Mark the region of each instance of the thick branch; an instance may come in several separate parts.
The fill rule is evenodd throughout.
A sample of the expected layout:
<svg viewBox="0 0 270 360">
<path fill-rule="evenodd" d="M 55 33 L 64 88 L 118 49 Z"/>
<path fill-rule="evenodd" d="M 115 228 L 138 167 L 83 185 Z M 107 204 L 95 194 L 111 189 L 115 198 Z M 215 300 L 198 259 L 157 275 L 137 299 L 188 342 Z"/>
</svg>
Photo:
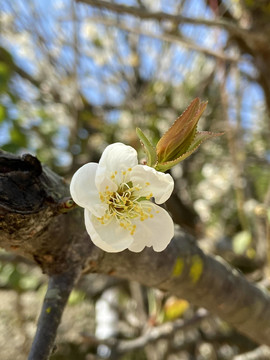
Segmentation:
<svg viewBox="0 0 270 360">
<path fill-rule="evenodd" d="M 259 343 L 270 345 L 270 297 L 266 292 L 247 281 L 240 273 L 233 269 L 221 259 L 216 259 L 203 253 L 194 242 L 189 239 L 187 234 L 176 231 L 175 238 L 164 252 L 156 253 L 149 248 L 140 253 L 132 253 L 127 250 L 117 254 L 105 253 L 93 245 L 85 233 L 82 212 L 78 209 L 64 214 L 59 210 L 62 199 L 68 195 L 68 187 L 62 179 L 46 168 L 42 168 L 38 160 L 30 156 L 16 157 L 3 153 L 0 157 L 0 246 L 8 250 L 12 250 L 37 262 L 45 272 L 52 276 L 70 271 L 78 266 L 84 268 L 83 272 L 96 272 L 114 275 L 118 277 L 137 281 L 148 286 L 159 288 L 186 299 L 197 306 L 202 307 L 219 316 L 252 339 Z"/>
<path fill-rule="evenodd" d="M 69 296 L 80 273 L 81 269 L 77 268 L 78 269 L 72 269 L 65 273 L 53 275 L 50 278 L 47 291 L 44 300 L 38 323 L 36 333 L 29 356 L 28 360 L 45 360 L 49 359 L 54 347 L 57 329 L 60 323 L 63 312 Z"/>
<path fill-rule="evenodd" d="M 116 254 L 105 253 L 97 263 L 95 268 L 91 270 L 137 281 L 147 286 L 158 288 L 186 299 L 195 305 L 205 308 L 224 319 L 244 334 L 259 343 L 270 345 L 270 298 L 268 294 L 245 279 L 237 270 L 233 269 L 221 258 L 217 259 L 206 255 L 198 248 L 196 244 L 191 242 L 184 233 L 176 232 L 174 240 L 163 253 L 154 253 L 151 249 L 147 249 L 140 254 L 136 254 L 126 251 Z"/>
</svg>

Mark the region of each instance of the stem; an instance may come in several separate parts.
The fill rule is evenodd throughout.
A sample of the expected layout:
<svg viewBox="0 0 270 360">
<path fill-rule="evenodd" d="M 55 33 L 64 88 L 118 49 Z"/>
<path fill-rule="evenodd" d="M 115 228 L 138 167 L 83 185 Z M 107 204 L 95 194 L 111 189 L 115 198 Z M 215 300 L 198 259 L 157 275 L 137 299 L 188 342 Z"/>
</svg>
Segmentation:
<svg viewBox="0 0 270 360">
<path fill-rule="evenodd" d="M 30 352 L 28 360 L 48 360 L 53 351 L 57 330 L 61 320 L 62 314 L 65 308 L 69 296 L 80 273 L 78 268 L 76 269 L 73 268 L 65 273 L 53 275 L 49 278 L 48 288 L 44 300 L 40 316 L 38 322 L 37 329 Z"/>
</svg>

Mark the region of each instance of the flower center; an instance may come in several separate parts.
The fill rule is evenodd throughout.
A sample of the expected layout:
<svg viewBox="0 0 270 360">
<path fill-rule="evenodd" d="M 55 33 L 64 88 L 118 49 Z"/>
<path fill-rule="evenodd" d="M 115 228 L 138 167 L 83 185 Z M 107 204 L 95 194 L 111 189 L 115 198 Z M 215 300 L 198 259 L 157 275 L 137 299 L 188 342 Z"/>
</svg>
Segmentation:
<svg viewBox="0 0 270 360">
<path fill-rule="evenodd" d="M 127 229 L 132 236 L 136 230 L 136 226 L 131 220 L 138 219 L 143 221 L 149 218 L 154 218 L 152 213 L 153 207 L 151 202 L 146 200 L 150 200 L 153 194 L 149 192 L 147 196 L 140 196 L 140 190 L 142 190 L 142 186 L 136 185 L 135 187 L 132 181 L 125 182 L 126 176 L 126 172 L 122 170 L 122 181 L 118 187 L 117 191 L 115 192 L 110 191 L 107 185 L 105 192 L 99 192 L 100 200 L 108 205 L 108 207 L 105 213 L 102 217 L 97 218 L 100 223 L 105 225 L 111 222 L 112 218 L 116 220 L 122 228 Z M 147 182 L 144 186 L 148 186 L 151 184 Z M 114 180 L 114 173 L 110 178 Z"/>
</svg>

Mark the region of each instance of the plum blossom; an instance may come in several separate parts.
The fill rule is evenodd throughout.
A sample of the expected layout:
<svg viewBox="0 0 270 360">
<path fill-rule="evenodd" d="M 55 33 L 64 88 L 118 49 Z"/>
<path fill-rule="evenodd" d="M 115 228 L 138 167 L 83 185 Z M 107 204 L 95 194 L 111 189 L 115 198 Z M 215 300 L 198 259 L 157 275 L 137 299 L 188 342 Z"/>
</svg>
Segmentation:
<svg viewBox="0 0 270 360">
<path fill-rule="evenodd" d="M 71 181 L 70 190 L 73 200 L 80 206 L 84 208 L 84 212 L 86 229 L 95 245 L 107 252 L 118 252 L 128 249 L 134 252 L 140 252 L 147 246 L 159 252 L 165 249 L 174 235 L 174 227 L 172 219 L 164 209 L 156 204 L 163 204 L 170 196 L 174 186 L 174 182 L 171 176 L 157 171 L 151 167 L 138 164 L 136 149 L 121 143 L 116 143 L 106 147 L 98 163 L 88 163 L 77 170 Z"/>
</svg>

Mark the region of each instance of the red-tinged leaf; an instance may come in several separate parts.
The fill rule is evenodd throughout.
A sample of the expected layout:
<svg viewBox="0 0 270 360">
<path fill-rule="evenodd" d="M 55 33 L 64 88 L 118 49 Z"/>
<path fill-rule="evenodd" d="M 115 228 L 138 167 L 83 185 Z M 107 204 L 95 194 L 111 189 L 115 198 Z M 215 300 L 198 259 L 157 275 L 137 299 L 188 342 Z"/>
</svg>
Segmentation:
<svg viewBox="0 0 270 360">
<path fill-rule="evenodd" d="M 201 116 L 207 105 L 207 102 L 200 102 L 199 98 L 195 98 L 192 102 L 180 117 L 178 117 L 174 123 L 166 133 L 162 137 L 159 141 L 156 148 L 159 162 L 171 161 L 177 156 L 184 154 L 190 146 L 195 136 L 197 124 Z"/>
<path fill-rule="evenodd" d="M 205 141 L 213 137 L 223 136 L 224 132 L 216 133 L 205 131 L 199 131 L 201 132 L 197 132 L 189 148 L 188 147 L 188 151 L 190 151 L 194 148 L 196 150 L 198 146 L 199 146 Z"/>
<path fill-rule="evenodd" d="M 197 150 L 200 145 L 205 141 L 210 138 L 220 136 L 224 134 L 223 132 L 219 133 L 215 133 L 204 131 L 200 132 L 197 132 L 188 150 L 183 154 L 177 158 L 171 161 L 169 161 L 162 163 L 156 163 L 158 164 L 154 167 L 158 171 L 164 172 L 168 170 L 179 163 L 184 160 Z"/>
</svg>

